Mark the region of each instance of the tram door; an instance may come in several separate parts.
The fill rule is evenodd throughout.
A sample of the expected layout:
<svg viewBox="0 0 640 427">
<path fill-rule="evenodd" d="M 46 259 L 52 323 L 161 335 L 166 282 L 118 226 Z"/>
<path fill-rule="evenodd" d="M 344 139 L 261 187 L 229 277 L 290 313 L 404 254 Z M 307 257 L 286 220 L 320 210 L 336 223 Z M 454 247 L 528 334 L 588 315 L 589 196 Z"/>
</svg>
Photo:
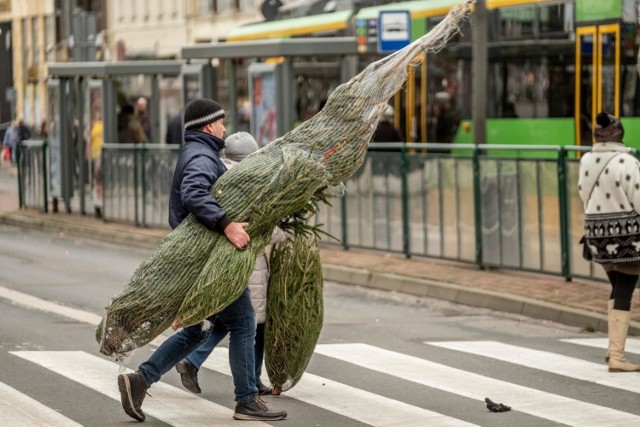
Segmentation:
<svg viewBox="0 0 640 427">
<path fill-rule="evenodd" d="M 619 117 L 620 113 L 620 24 L 615 24 L 578 27 L 576 31 L 575 127 L 575 145 L 592 145 L 593 130 L 597 113 L 601 111 L 606 111 Z"/>
</svg>

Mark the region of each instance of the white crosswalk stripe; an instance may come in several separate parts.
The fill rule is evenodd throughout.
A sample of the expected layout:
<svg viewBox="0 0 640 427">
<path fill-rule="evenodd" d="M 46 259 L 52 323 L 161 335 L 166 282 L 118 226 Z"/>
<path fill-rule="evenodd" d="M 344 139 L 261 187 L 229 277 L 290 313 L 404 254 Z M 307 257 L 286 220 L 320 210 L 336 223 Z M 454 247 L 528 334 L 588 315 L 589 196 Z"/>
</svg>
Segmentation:
<svg viewBox="0 0 640 427">
<path fill-rule="evenodd" d="M 491 341 L 459 341 L 455 342 L 429 342 L 425 344 L 482 356 L 551 373 L 637 393 L 640 393 L 640 383 L 637 377 L 632 375 L 622 375 L 615 373 L 609 373 L 607 365 L 603 363 L 595 363 L 553 353 Z"/>
<path fill-rule="evenodd" d="M 48 426 L 49 427 L 70 427 L 79 426 L 81 425 L 42 404 L 35 400 L 5 384 L 0 383 L 0 424 L 7 426 L 34 427 Z"/>
<path fill-rule="evenodd" d="M 329 344 L 316 346 L 317 353 L 356 365 L 430 387 L 481 401 L 487 396 L 508 396 L 508 403 L 519 411 L 535 416 L 568 425 L 586 427 L 611 427 L 623 425 L 640 425 L 640 416 L 608 408 L 498 380 L 415 357 L 379 348 L 365 344 Z"/>
<path fill-rule="evenodd" d="M 148 415 L 175 426 L 193 427 L 200 426 L 238 426 L 238 421 L 232 420 L 233 410 L 198 397 L 190 393 L 161 382 L 153 385 L 152 398 L 148 397 L 144 400 L 143 411 Z M 99 392 L 113 399 L 120 401 L 120 396 L 116 381 L 119 370 L 119 365 L 81 351 L 16 351 L 11 353 L 26 360 L 30 361 Z M 260 422 L 252 422 L 251 426 L 267 426 L 267 424 Z"/>
<path fill-rule="evenodd" d="M 573 339 L 561 339 L 560 341 L 573 344 L 604 349 L 606 350 L 608 347 L 608 338 L 577 338 Z M 628 338 L 626 342 L 625 349 L 625 353 L 629 353 L 640 354 L 640 339 L 634 338 Z"/>
<path fill-rule="evenodd" d="M 318 376 L 306 372 L 296 386 L 285 393 L 285 395 L 373 426 L 412 426 L 421 427 L 427 425 L 443 427 L 471 427 L 475 425 L 467 422 L 378 395 Z M 216 349 L 204 363 L 202 367 L 226 374 L 231 375 L 228 360 L 228 349 L 220 347 Z"/>
</svg>

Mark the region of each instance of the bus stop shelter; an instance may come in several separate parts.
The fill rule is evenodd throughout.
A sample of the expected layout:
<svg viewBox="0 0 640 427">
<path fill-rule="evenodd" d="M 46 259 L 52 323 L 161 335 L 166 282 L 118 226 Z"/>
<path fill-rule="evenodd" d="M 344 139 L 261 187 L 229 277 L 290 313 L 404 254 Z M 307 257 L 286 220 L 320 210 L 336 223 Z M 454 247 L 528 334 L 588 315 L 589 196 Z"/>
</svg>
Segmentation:
<svg viewBox="0 0 640 427">
<path fill-rule="evenodd" d="M 76 62 L 54 63 L 49 65 L 47 132 L 50 152 L 50 187 L 56 211 L 58 197 L 64 201 L 67 212 L 71 212 L 71 202 L 76 184 L 79 189 L 80 214 L 86 213 L 85 183 L 91 183 L 91 163 L 83 161 L 91 145 L 86 136 L 91 134 L 88 128 L 98 119 L 102 122 L 102 137 L 105 144 L 118 141 L 117 129 L 118 99 L 120 81 L 125 77 L 145 79 L 150 89 L 148 100 L 149 126 L 150 130 L 149 142 L 153 144 L 161 143 L 160 115 L 161 111 L 160 105 L 163 97 L 161 79 L 167 77 L 177 79 L 189 79 L 189 83 L 183 83 L 176 90 L 180 93 L 175 102 L 181 107 L 191 98 L 202 96 L 214 97 L 213 70 L 209 64 L 186 64 L 178 60 L 158 60 L 152 61 L 93 62 Z"/>
<path fill-rule="evenodd" d="M 296 83 L 294 69 L 294 58 L 314 57 L 318 58 L 339 57 L 339 73 L 341 82 L 345 82 L 354 75 L 357 65 L 355 60 L 358 54 L 355 37 L 334 37 L 330 38 L 310 38 L 266 39 L 250 41 L 212 43 L 187 46 L 182 49 L 182 57 L 187 61 L 223 61 L 225 69 L 223 74 L 228 81 L 219 83 L 228 87 L 228 101 L 230 106 L 237 105 L 238 97 L 236 78 L 238 73 L 236 59 L 256 59 L 249 67 L 248 82 L 254 110 L 252 116 L 252 134 L 257 137 L 256 108 L 263 106 L 258 105 L 266 93 L 266 83 L 270 82 L 273 98 L 275 137 L 281 136 L 293 128 L 295 124 Z M 228 120 L 234 130 L 238 129 L 238 118 L 234 108 L 229 108 Z M 260 88 L 255 85 L 261 83 Z"/>
</svg>

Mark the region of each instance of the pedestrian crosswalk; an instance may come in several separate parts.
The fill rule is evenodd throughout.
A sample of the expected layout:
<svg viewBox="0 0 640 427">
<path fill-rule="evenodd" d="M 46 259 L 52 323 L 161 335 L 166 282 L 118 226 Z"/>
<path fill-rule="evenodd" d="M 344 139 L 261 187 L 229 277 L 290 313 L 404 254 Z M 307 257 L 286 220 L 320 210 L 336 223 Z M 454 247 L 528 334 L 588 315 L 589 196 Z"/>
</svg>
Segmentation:
<svg viewBox="0 0 640 427">
<path fill-rule="evenodd" d="M 64 416 L 26 395 L 5 384 L 0 383 L 0 412 L 2 425 L 11 426 L 35 426 L 68 427 L 81 426 L 72 420 Z"/>
<path fill-rule="evenodd" d="M 439 391 L 478 402 L 478 413 L 485 412 L 483 401 L 489 395 L 512 406 L 513 412 L 501 416 L 512 416 L 517 413 L 526 414 L 534 419 L 571 426 L 598 427 L 640 425 L 640 411 L 632 413 L 563 395 L 563 390 L 546 391 L 435 362 L 419 357 L 363 343 L 318 344 L 315 357 L 388 376 L 395 381 L 418 385 L 426 397 Z M 284 394 L 287 398 L 331 412 L 365 425 L 378 426 L 438 426 L 453 427 L 494 426 L 481 417 L 476 420 L 463 417 L 444 408 L 440 411 L 426 408 L 388 396 L 383 396 L 366 390 L 360 385 L 340 381 L 308 372 L 295 387 Z M 606 364 L 497 341 L 439 341 L 423 343 L 431 348 L 542 372 L 638 395 L 640 391 L 640 383 L 636 374 L 614 374 L 607 372 Z M 120 400 L 115 378 L 122 367 L 100 356 L 81 351 L 30 351 L 18 350 L 10 354 L 84 386 L 112 400 Z M 146 414 L 169 425 L 189 427 L 211 425 L 230 426 L 238 424 L 231 417 L 232 409 L 161 381 L 152 387 L 143 407 Z M 36 426 L 69 426 L 80 425 L 54 408 L 50 408 L 6 384 L 0 383 L 0 415 L 3 425 Z M 230 376 L 227 348 L 221 347 L 203 364 L 203 369 Z M 560 340 L 571 345 L 598 347 L 602 339 Z M 125 413 L 116 413 L 113 418 L 127 420 Z M 629 346 L 635 348 L 638 342 L 632 339 Z M 258 422 L 251 425 L 268 425 Z"/>
<path fill-rule="evenodd" d="M 574 426 L 593 427 L 628 425 L 640 425 L 640 416 L 635 415 L 567 398 L 557 394 L 546 392 L 491 378 L 415 357 L 363 344 L 345 344 L 343 345 L 321 345 L 316 348 L 317 353 L 380 372 L 436 389 L 482 401 L 489 392 L 495 395 L 509 397 L 509 405 L 523 412 L 560 423 Z"/>
<path fill-rule="evenodd" d="M 314 357 L 322 368 L 312 367 L 276 406 L 285 409 L 294 402 L 297 410 L 290 415 L 291 425 L 335 425 L 467 427 L 480 426 L 519 426 L 561 425 L 595 427 L 640 425 L 640 411 L 634 404 L 624 410 L 593 398 L 589 394 L 627 393 L 624 398 L 635 402 L 640 392 L 639 374 L 610 374 L 599 350 L 607 347 L 607 338 L 571 338 L 557 340 L 563 345 L 581 351 L 567 351 L 575 357 L 500 341 L 430 341 L 414 346 L 410 354 L 364 343 L 324 343 L 317 345 Z M 109 359 L 82 351 L 36 351 L 16 350 L 8 352 L 11 356 L 58 376 L 61 382 L 70 381 L 87 388 L 119 406 L 120 397 L 115 378 L 124 369 Z M 165 381 L 152 386 L 143 407 L 147 416 L 172 426 L 238 425 L 232 418 L 232 401 L 217 402 L 209 395 L 195 395 Z M 81 426 L 63 407 L 53 406 L 15 388 L 11 384 L 0 382 L 0 426 Z M 99 321 L 99 316 L 53 303 L 0 287 L 0 298 L 92 325 Z M 523 377 L 536 377 L 536 373 L 561 379 L 552 384 L 579 384 L 590 391 L 584 397 L 566 388 L 520 381 L 518 375 L 495 378 L 485 372 L 487 364 L 501 364 L 502 370 L 527 372 Z M 203 365 L 203 371 L 230 376 L 227 348 L 219 347 Z M 513 407 L 511 412 L 488 419 L 483 400 L 489 396 Z M 380 387 L 367 390 L 368 383 L 340 373 L 359 370 L 361 376 L 382 376 L 389 385 L 381 392 Z M 127 423 L 129 419 L 119 408 L 110 421 L 98 421 L 92 425 Z M 640 340 L 631 338 L 627 343 L 627 353 L 640 353 Z M 429 360 L 432 350 L 446 352 L 445 362 Z M 448 360 L 467 359 L 466 368 L 454 367 Z M 470 403 L 476 410 L 459 411 L 457 403 Z M 317 418 L 303 423 L 305 409 L 316 414 Z M 420 398 L 407 398 L 402 389 L 411 389 L 410 394 L 418 394 Z M 160 336 L 151 344 L 158 347 L 166 337 Z M 254 421 L 253 425 L 269 425 Z"/>
</svg>

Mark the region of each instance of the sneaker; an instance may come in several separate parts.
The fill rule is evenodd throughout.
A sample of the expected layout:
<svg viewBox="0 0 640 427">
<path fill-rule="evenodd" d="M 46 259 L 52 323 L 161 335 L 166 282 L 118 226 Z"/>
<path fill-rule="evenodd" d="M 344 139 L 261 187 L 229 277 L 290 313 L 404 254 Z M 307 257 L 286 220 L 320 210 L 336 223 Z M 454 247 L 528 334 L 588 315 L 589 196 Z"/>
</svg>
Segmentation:
<svg viewBox="0 0 640 427">
<path fill-rule="evenodd" d="M 270 411 L 265 402 L 260 397 L 256 396 L 249 402 L 245 403 L 237 403 L 233 418 L 237 420 L 262 421 L 275 421 L 284 419 L 287 415 L 287 411 Z"/>
<path fill-rule="evenodd" d="M 143 377 L 138 371 L 134 373 L 122 374 L 118 375 L 118 386 L 121 396 L 121 400 L 122 406 L 126 414 L 139 421 L 144 421 L 146 417 L 144 413 L 141 409 L 141 406 L 146 394 L 148 387 Z"/>
<path fill-rule="evenodd" d="M 269 387 L 260 382 L 259 386 L 258 387 L 258 395 L 262 396 L 267 395 L 272 395 L 272 387 Z"/>
<path fill-rule="evenodd" d="M 199 387 L 197 375 L 198 371 L 192 363 L 187 359 L 185 359 L 176 365 L 176 370 L 180 375 L 183 386 L 188 390 L 194 393 L 199 394 L 201 393 L 201 388 Z"/>
</svg>

